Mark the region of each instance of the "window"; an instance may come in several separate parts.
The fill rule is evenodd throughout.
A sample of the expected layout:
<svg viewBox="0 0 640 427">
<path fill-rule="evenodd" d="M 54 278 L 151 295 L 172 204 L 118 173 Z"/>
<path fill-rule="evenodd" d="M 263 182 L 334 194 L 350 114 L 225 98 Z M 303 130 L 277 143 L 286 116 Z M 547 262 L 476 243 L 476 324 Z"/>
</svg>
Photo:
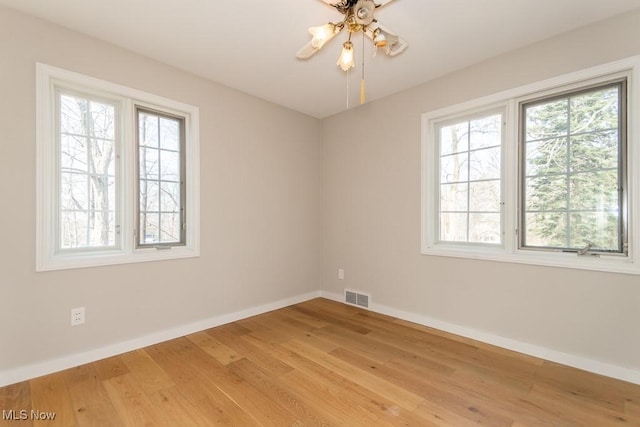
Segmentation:
<svg viewBox="0 0 640 427">
<path fill-rule="evenodd" d="M 521 136 L 522 168 L 521 246 L 528 248 L 547 248 L 580 251 L 623 253 L 626 239 L 625 231 L 626 181 L 623 168 L 626 151 L 624 122 L 626 93 L 626 80 L 555 97 L 523 103 L 521 107 L 522 132 Z"/>
<path fill-rule="evenodd" d="M 640 206 L 638 174 L 634 165 L 640 164 L 637 129 L 640 121 L 630 110 L 631 106 L 640 104 L 640 87 L 638 80 L 640 56 L 504 92 L 423 115 L 423 163 L 422 254 L 462 257 L 640 274 L 640 241 L 638 217 Z"/>
<path fill-rule="evenodd" d="M 56 150 L 60 160 L 57 176 L 59 184 L 58 205 L 58 218 L 57 251 L 67 250 L 110 248 L 116 247 L 116 225 L 119 221 L 116 215 L 118 208 L 115 195 L 116 173 L 116 112 L 119 104 L 86 95 L 77 94 L 58 88 L 55 96 L 57 127 Z"/>
<path fill-rule="evenodd" d="M 37 113 L 37 267 L 39 271 L 198 256 L 199 251 L 198 108 L 42 64 L 38 64 Z"/>
<path fill-rule="evenodd" d="M 184 151 L 184 120 L 180 117 L 174 117 L 138 108 L 137 113 L 138 193 L 139 208 L 137 242 L 137 246 L 160 245 L 181 245 L 185 244 L 184 201 L 184 169 L 182 152 Z"/>
<path fill-rule="evenodd" d="M 502 244 L 502 220 L 501 179 L 502 133 L 503 113 L 493 113 L 474 118 L 456 120 L 450 123 L 438 124 L 439 167 L 440 173 L 439 196 L 439 240 L 443 242 L 456 242 Z"/>
</svg>

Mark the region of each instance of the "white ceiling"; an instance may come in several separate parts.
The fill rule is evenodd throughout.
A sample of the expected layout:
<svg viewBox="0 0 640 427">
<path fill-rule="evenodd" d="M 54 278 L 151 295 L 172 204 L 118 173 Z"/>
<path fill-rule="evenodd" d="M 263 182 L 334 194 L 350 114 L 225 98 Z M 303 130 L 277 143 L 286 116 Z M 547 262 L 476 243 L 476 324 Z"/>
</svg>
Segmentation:
<svg viewBox="0 0 640 427">
<path fill-rule="evenodd" d="M 335 63 L 346 34 L 340 34 L 311 59 L 304 61 L 295 58 L 295 52 L 310 39 L 308 27 L 341 20 L 342 14 L 318 0 L 0 0 L 0 4 L 28 13 L 109 42 L 283 106 L 320 118 L 344 111 L 347 106 L 346 76 Z M 376 18 L 410 42 L 404 53 L 392 58 L 380 53 L 374 59 L 372 42 L 365 40 L 367 100 L 374 100 L 420 84 L 434 78 L 513 49 L 640 7 L 640 0 L 395 0 L 376 11 Z M 359 105 L 360 65 L 350 72 L 350 106 Z M 358 35 L 354 43 L 358 60 L 362 51 L 361 39 Z"/>
</svg>

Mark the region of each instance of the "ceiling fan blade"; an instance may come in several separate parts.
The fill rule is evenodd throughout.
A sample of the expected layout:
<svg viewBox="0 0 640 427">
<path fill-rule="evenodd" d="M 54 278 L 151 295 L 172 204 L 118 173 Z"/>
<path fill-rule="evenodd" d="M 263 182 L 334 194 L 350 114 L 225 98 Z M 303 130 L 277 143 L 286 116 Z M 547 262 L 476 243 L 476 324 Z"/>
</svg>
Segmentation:
<svg viewBox="0 0 640 427">
<path fill-rule="evenodd" d="M 366 34 L 375 44 L 381 38 L 386 40 L 386 46 L 381 46 L 377 44 L 378 46 L 383 48 L 385 53 L 390 56 L 394 56 L 403 52 L 408 46 L 408 42 L 399 36 L 387 27 L 377 22 L 376 23 L 368 26 L 365 32 Z"/>
<path fill-rule="evenodd" d="M 314 55 L 319 49 L 313 46 L 311 41 L 310 41 L 305 45 L 301 48 L 301 49 L 297 51 L 296 56 L 299 59 L 307 59 Z"/>
<path fill-rule="evenodd" d="M 376 5 L 376 7 L 380 7 L 384 6 L 389 3 L 393 1 L 394 0 L 374 0 L 374 2 Z M 326 0 L 322 0 L 324 1 Z"/>
</svg>

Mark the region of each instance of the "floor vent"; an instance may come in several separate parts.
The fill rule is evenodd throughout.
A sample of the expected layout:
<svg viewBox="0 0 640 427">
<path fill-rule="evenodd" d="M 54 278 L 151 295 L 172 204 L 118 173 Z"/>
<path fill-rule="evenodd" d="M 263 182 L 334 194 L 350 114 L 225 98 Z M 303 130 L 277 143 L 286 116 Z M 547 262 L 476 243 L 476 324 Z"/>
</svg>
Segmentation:
<svg viewBox="0 0 640 427">
<path fill-rule="evenodd" d="M 356 305 L 361 307 L 368 308 L 369 307 L 370 295 L 355 290 L 345 289 L 345 301 L 347 304 Z"/>
</svg>

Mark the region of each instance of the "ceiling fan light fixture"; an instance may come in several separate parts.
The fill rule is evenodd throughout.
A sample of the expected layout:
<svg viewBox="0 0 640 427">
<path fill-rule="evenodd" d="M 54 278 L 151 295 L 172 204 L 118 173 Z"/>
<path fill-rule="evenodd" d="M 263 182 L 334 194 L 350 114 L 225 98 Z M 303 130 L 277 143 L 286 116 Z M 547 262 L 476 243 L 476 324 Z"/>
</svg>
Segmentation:
<svg viewBox="0 0 640 427">
<path fill-rule="evenodd" d="M 343 71 L 347 71 L 355 66 L 354 53 L 353 48 L 353 44 L 351 41 L 347 41 L 343 44 L 343 48 L 337 63 Z"/>
<path fill-rule="evenodd" d="M 319 49 L 323 47 L 325 43 L 332 39 L 336 35 L 337 31 L 337 26 L 332 23 L 328 23 L 321 26 L 313 27 L 309 28 L 309 32 L 313 37 L 311 43 L 315 49 Z"/>
<path fill-rule="evenodd" d="M 379 28 L 374 31 L 374 36 L 373 40 L 376 47 L 377 48 L 385 47 L 388 45 L 388 41 L 386 37 L 380 29 Z"/>
</svg>

